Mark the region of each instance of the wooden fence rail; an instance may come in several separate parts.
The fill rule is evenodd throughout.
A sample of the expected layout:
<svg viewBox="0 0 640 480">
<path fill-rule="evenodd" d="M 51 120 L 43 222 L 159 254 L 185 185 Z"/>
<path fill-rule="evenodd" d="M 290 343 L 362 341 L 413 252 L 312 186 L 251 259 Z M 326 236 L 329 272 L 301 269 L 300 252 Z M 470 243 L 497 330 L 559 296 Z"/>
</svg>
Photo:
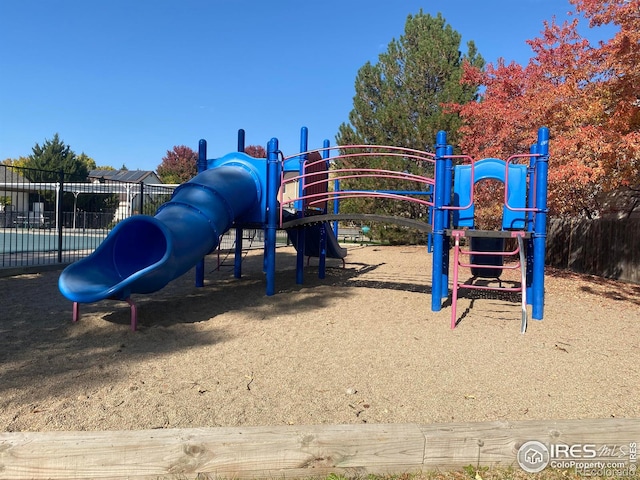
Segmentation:
<svg viewBox="0 0 640 480">
<path fill-rule="evenodd" d="M 0 479 L 75 479 L 79 478 L 110 479 L 120 478 L 137 479 L 179 478 L 184 479 L 226 478 L 245 479 L 302 478 L 323 476 L 333 473 L 351 476 L 457 469 L 467 466 L 494 466 L 519 468 L 515 458 L 522 443 L 534 440 L 547 444 L 592 444 L 609 448 L 626 446 L 627 458 L 629 445 L 640 440 L 640 419 L 611 419 L 430 424 L 377 424 L 179 429 L 132 431 L 69 432 L 34 432 L 0 433 Z"/>
<path fill-rule="evenodd" d="M 636 283 L 640 283 L 640 218 L 623 220 L 603 218 L 594 220 L 580 219 L 550 219 L 547 237 L 547 247 L 546 264 L 558 268 Z"/>
</svg>

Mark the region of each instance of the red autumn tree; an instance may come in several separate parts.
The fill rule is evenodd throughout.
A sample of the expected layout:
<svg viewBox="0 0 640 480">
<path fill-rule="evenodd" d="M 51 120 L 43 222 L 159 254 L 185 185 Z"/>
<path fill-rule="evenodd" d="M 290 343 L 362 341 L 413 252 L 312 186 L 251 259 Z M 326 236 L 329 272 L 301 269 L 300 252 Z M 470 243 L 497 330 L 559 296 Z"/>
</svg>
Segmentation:
<svg viewBox="0 0 640 480">
<path fill-rule="evenodd" d="M 610 41 L 594 46 L 578 34 L 579 18 L 559 25 L 553 21 L 545 23 L 541 36 L 528 42 L 535 55 L 525 67 L 500 61 L 482 71 L 467 67 L 462 81 L 482 84 L 485 88 L 481 101 L 454 106 L 464 119 L 462 149 L 477 157 L 497 156 L 505 157 L 513 153 L 526 153 L 535 139 L 537 128 L 543 125 L 549 126 L 552 136 L 552 148 L 549 175 L 549 206 L 552 213 L 569 215 L 584 214 L 589 216 L 599 211 L 598 196 L 600 192 L 639 184 L 640 174 L 638 78 L 640 62 L 638 47 L 640 0 L 571 0 L 577 11 L 589 19 L 592 26 L 613 23 L 621 29 Z"/>
<path fill-rule="evenodd" d="M 630 189 L 635 195 L 636 201 L 640 200 L 640 0 L 572 0 L 577 9 L 589 19 L 591 28 L 606 25 L 614 25 L 618 27 L 618 31 L 610 41 L 601 45 L 602 59 L 601 67 L 607 81 L 606 115 L 606 126 L 615 147 L 614 154 L 603 157 L 603 167 L 610 182 L 609 189 L 621 187 Z"/>
<path fill-rule="evenodd" d="M 254 158 L 265 158 L 267 157 L 267 153 L 264 147 L 257 145 L 250 145 L 246 147 L 245 148 L 245 153 L 250 156 Z"/>
<path fill-rule="evenodd" d="M 169 184 L 178 184 L 183 183 L 189 180 L 197 174 L 197 164 L 198 154 L 192 149 L 186 146 L 183 145 L 179 146 L 174 146 L 172 150 L 168 151 L 162 160 L 162 162 L 157 168 L 158 175 L 163 182 Z"/>
</svg>

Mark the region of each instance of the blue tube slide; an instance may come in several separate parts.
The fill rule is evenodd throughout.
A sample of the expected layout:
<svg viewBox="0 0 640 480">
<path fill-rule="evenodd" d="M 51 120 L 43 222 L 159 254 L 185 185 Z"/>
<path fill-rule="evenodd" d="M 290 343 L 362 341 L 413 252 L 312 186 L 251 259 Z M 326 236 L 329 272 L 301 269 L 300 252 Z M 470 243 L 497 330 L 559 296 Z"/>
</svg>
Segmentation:
<svg viewBox="0 0 640 480">
<path fill-rule="evenodd" d="M 301 228 L 292 228 L 287 230 L 288 236 L 296 251 L 304 253 L 304 256 L 315 257 L 320 257 L 321 245 L 320 247 L 321 229 L 325 227 L 326 243 L 326 256 L 330 258 L 336 258 L 341 259 L 345 258 L 347 254 L 347 250 L 341 247 L 333 230 L 328 222 L 311 224 Z M 294 214 L 289 212 L 285 210 L 283 212 L 283 220 L 286 222 L 298 217 Z M 301 235 L 304 239 L 304 246 L 300 240 Z M 304 248 L 300 249 L 301 245 Z"/>
<path fill-rule="evenodd" d="M 133 216 L 120 222 L 94 252 L 64 269 L 59 278 L 59 289 L 64 296 L 74 302 L 89 303 L 108 298 L 122 300 L 127 299 L 132 293 L 150 293 L 160 289 L 195 266 L 202 258 L 217 247 L 219 239 L 233 224 L 235 220 L 260 205 L 262 188 L 259 175 L 250 164 L 240 161 L 231 161 L 223 165 L 205 171 L 176 188 L 171 200 L 160 207 L 154 217 L 143 215 Z"/>
<path fill-rule="evenodd" d="M 303 251 L 305 256 L 314 257 L 320 257 L 320 248 L 321 228 L 325 228 L 326 236 L 326 256 L 330 258 L 336 258 L 341 259 L 345 258 L 347 254 L 347 250 L 339 245 L 338 240 L 334 234 L 330 224 L 327 222 L 320 224 L 315 224 L 304 227 L 304 232 L 300 229 L 292 228 L 287 231 L 289 238 L 298 252 L 300 245 L 299 235 L 304 233 L 304 247 Z"/>
</svg>

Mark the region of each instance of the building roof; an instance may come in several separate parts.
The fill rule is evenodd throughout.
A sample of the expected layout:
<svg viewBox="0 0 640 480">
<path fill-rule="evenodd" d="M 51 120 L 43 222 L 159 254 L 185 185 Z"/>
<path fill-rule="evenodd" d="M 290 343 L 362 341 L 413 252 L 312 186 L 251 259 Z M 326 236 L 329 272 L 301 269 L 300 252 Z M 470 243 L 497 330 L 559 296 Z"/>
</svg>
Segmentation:
<svg viewBox="0 0 640 480">
<path fill-rule="evenodd" d="M 4 165 L 0 165 L 0 182 L 5 183 L 29 183 L 29 180 L 27 179 L 19 173 L 16 168 L 9 166 Z"/>
<path fill-rule="evenodd" d="M 89 173 L 89 179 L 98 179 L 102 178 L 106 180 L 137 183 L 142 182 L 149 179 L 156 183 L 160 181 L 154 171 L 138 170 L 91 170 Z"/>
</svg>

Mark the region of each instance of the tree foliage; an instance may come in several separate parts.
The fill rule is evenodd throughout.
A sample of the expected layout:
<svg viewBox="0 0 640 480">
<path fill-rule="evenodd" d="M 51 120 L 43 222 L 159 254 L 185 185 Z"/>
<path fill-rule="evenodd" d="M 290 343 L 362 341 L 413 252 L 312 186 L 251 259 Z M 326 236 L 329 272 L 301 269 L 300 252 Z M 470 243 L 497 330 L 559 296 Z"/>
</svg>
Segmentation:
<svg viewBox="0 0 640 480">
<path fill-rule="evenodd" d="M 541 36 L 528 41 L 535 54 L 526 66 L 499 61 L 483 70 L 468 65 L 462 83 L 483 84 L 485 89 L 480 101 L 457 105 L 453 110 L 460 113 L 465 122 L 461 130 L 464 136 L 460 143 L 463 150 L 477 157 L 499 156 L 504 157 L 514 153 L 526 153 L 535 139 L 537 128 L 543 125 L 550 127 L 552 146 L 549 174 L 549 207 L 552 214 L 591 216 L 599 211 L 599 194 L 604 191 L 636 186 L 640 183 L 640 105 L 638 93 L 640 82 L 640 0 L 570 0 L 576 10 L 574 20 L 558 24 L 553 20 L 545 23 Z M 610 41 L 593 45 L 579 34 L 580 15 L 587 19 L 592 27 L 610 23 L 620 28 Z"/>
<path fill-rule="evenodd" d="M 61 180 L 59 172 L 63 172 L 63 182 L 87 182 L 89 169 L 94 169 L 96 165 L 94 160 L 83 152 L 78 156 L 56 133 L 52 139 L 46 139 L 41 145 L 37 143 L 32 148 L 31 155 L 7 162 L 13 166 L 23 168 L 19 173 L 32 182 L 57 182 Z M 63 210 L 72 211 L 74 207 L 78 210 L 91 211 L 101 211 L 105 212 L 113 208 L 113 202 L 106 198 L 111 196 L 101 194 L 79 195 L 76 199 L 71 192 L 65 192 L 61 198 Z M 31 192 L 29 202 L 44 202 L 46 210 L 52 211 L 56 206 L 56 193 L 51 191 Z"/>
<path fill-rule="evenodd" d="M 193 178 L 197 173 L 197 166 L 198 154 L 192 149 L 186 146 L 183 145 L 179 146 L 174 146 L 172 150 L 167 151 L 166 155 L 163 157 L 162 162 L 157 168 L 158 175 L 163 182 L 169 184 L 181 184 Z"/>
<path fill-rule="evenodd" d="M 265 158 L 267 157 L 267 153 L 264 147 L 257 145 L 250 145 L 246 147 L 245 148 L 245 153 L 250 156 L 254 158 Z"/>
<path fill-rule="evenodd" d="M 462 66 L 465 61 L 480 69 L 485 64 L 472 41 L 467 43 L 467 53 L 463 55 L 460 51 L 461 35 L 450 26 L 440 14 L 435 17 L 420 11 L 416 16 L 409 15 L 405 25 L 405 33 L 398 40 L 394 39 L 389 43 L 387 51 L 379 55 L 378 64 L 368 62 L 358 71 L 355 83 L 354 107 L 349 116 L 349 124 L 341 124 L 337 138 L 339 144 L 369 144 L 398 145 L 421 150 L 433 145 L 437 130 L 449 130 L 454 141 L 460 122 L 458 115 L 443 111 L 442 104 L 450 102 L 464 103 L 475 99 L 477 88 L 469 83 L 461 84 Z"/>
<path fill-rule="evenodd" d="M 16 159 L 8 158 L 7 158 L 1 162 L 0 162 L 2 165 L 15 166 L 13 167 L 25 168 L 29 160 L 28 157 L 21 156 Z"/>
<path fill-rule="evenodd" d="M 28 168 L 33 169 L 51 172 L 46 178 L 40 177 L 39 181 L 58 181 L 58 172 L 61 170 L 66 174 L 67 178 L 76 181 L 85 181 L 87 177 L 88 173 L 87 163 L 83 159 L 79 159 L 70 147 L 63 142 L 57 132 L 52 139 L 46 139 L 42 145 L 37 144 L 32 148 L 32 152 L 24 166 Z"/>
<path fill-rule="evenodd" d="M 376 65 L 368 62 L 358 71 L 355 82 L 355 93 L 348 123 L 341 124 L 336 138 L 338 145 L 390 145 L 430 151 L 438 130 L 447 130 L 455 142 L 461 121 L 457 113 L 444 111 L 443 105 L 452 102 L 463 104 L 476 98 L 477 87 L 470 82 L 461 83 L 464 62 L 480 69 L 485 65 L 473 42 L 467 42 L 467 54 L 460 51 L 461 35 L 450 26 L 440 14 L 434 17 L 421 11 L 416 15 L 408 15 L 403 35 L 389 43 L 387 51 L 379 55 Z M 342 202 L 341 211 L 362 211 L 414 217 L 426 216 L 425 208 L 415 204 L 406 204 L 378 199 L 353 199 Z M 360 157 L 336 162 L 336 167 L 378 168 L 424 174 L 423 168 L 408 160 L 401 159 L 391 160 L 387 157 Z M 370 180 L 345 181 L 343 188 L 364 189 L 371 188 Z M 396 234 L 394 228 L 377 229 L 374 225 L 374 233 L 377 238 Z M 386 180 L 383 185 L 378 184 L 377 188 L 396 189 L 403 188 L 396 181 Z"/>
<path fill-rule="evenodd" d="M 97 169 L 97 166 L 95 160 L 87 155 L 83 152 L 81 154 L 77 156 L 77 160 L 82 163 L 86 165 L 87 170 L 89 171 Z"/>
<path fill-rule="evenodd" d="M 615 152 L 602 159 L 605 178 L 611 182 L 605 182 L 604 191 L 610 191 L 620 187 L 629 189 L 631 201 L 640 202 L 640 0 L 573 0 L 577 10 L 585 15 L 589 20 L 591 27 L 614 24 L 620 29 L 611 40 L 601 45 L 602 57 L 602 69 L 607 75 L 606 107 L 608 131 L 613 133 Z"/>
</svg>

